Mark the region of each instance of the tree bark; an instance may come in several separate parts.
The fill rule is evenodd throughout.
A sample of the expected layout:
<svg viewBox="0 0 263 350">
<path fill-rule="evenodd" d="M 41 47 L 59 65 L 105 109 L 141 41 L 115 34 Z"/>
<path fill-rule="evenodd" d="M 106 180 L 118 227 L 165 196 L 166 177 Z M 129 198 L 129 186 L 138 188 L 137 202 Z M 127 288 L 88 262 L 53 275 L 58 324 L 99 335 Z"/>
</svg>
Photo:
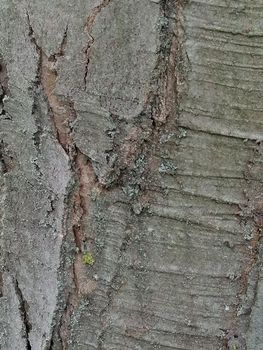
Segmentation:
<svg viewBox="0 0 263 350">
<path fill-rule="evenodd" d="M 205 350 L 263 350 L 263 289 L 261 232 L 263 221 L 262 181 L 263 163 L 263 87 L 263 4 L 260 0 L 47 0 L 0 0 L 0 219 L 1 230 L 0 317 L 0 350 L 167 350 L 172 349 Z"/>
</svg>

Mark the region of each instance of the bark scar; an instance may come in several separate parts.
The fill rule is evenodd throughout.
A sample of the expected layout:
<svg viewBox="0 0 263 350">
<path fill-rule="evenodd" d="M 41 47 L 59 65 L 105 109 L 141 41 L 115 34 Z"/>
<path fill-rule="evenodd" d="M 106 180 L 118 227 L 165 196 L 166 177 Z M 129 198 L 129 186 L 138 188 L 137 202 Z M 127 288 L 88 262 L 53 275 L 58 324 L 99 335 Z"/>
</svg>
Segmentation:
<svg viewBox="0 0 263 350">
<path fill-rule="evenodd" d="M 54 91 L 56 86 L 56 82 L 58 74 L 57 71 L 57 61 L 58 57 L 63 56 L 66 48 L 67 40 L 68 27 L 67 25 L 61 43 L 57 52 L 48 57 L 40 46 L 36 42 L 34 31 L 31 24 L 29 15 L 27 11 L 27 17 L 29 29 L 29 36 L 36 49 L 39 56 L 38 70 L 35 85 L 42 87 L 45 96 L 51 111 L 52 119 L 57 139 L 64 150 L 68 154 L 70 151 L 70 145 L 72 145 L 72 141 L 70 138 L 71 133 L 70 124 L 75 118 L 74 112 L 69 104 L 65 103 L 55 95 Z M 37 123 L 38 130 L 35 136 L 39 147 L 40 137 L 42 133 L 42 129 L 40 123 Z"/>
<path fill-rule="evenodd" d="M 72 125 L 78 116 L 74 107 L 74 103 L 69 97 L 59 96 L 55 93 L 58 74 L 57 66 L 58 62 L 58 58 L 64 55 L 66 50 L 68 30 L 68 26 L 66 27 L 62 41 L 57 52 L 48 57 L 41 47 L 37 44 L 32 26 L 30 22 L 29 14 L 27 13 L 28 24 L 29 28 L 29 36 L 37 51 L 39 56 L 38 77 L 39 85 L 42 89 L 50 110 L 51 118 L 58 143 L 62 148 L 67 156 L 71 166 L 72 175 L 76 188 L 71 195 L 71 207 L 72 211 L 69 215 L 72 219 L 72 232 L 75 243 L 75 258 L 71 270 L 71 277 L 74 284 L 74 289 L 68 293 L 64 311 L 60 318 L 60 323 L 58 327 L 57 334 L 60 338 L 62 349 L 67 349 L 68 335 L 68 331 L 72 313 L 77 306 L 82 294 L 88 292 L 83 285 L 84 276 L 82 267 L 83 243 L 85 240 L 85 234 L 83 224 L 83 219 L 89 209 L 90 193 L 93 188 L 101 189 L 101 185 L 99 184 L 91 162 L 87 156 L 81 153 L 74 142 Z M 53 332 L 50 344 L 52 344 L 56 332 Z M 103 3 L 101 7 L 95 8 L 94 13 L 98 13 L 99 8 L 103 8 Z"/>
</svg>

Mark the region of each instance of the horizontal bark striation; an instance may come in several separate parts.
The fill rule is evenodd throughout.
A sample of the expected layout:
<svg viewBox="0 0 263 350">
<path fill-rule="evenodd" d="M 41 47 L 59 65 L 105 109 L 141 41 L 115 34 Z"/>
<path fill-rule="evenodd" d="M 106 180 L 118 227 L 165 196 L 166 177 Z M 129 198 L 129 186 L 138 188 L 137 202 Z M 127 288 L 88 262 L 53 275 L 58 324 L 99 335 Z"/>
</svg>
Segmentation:
<svg viewBox="0 0 263 350">
<path fill-rule="evenodd" d="M 221 306 L 223 313 L 214 312 L 213 303 L 210 304 L 210 325 L 215 324 L 214 335 L 220 337 L 220 329 L 226 348 L 251 349 L 260 348 L 260 335 L 254 327 L 254 339 L 247 333 L 254 302 L 257 291 L 258 267 L 260 236 L 260 226 L 257 216 L 262 217 L 262 211 L 255 208 L 261 207 L 262 179 L 262 148 L 261 143 L 263 132 L 261 113 L 262 89 L 259 82 L 262 75 L 262 62 L 261 33 L 258 24 L 260 16 L 257 5 L 231 1 L 228 5 L 222 2 L 212 1 L 208 4 L 201 1 L 193 1 L 184 9 L 185 47 L 189 64 L 187 87 L 183 86 L 178 125 L 184 129 L 187 137 L 183 139 L 175 156 L 170 149 L 168 157 L 178 165 L 179 185 L 174 189 L 173 181 L 168 181 L 176 192 L 179 187 L 181 201 L 180 207 L 168 211 L 169 215 L 185 219 L 185 214 L 190 203 L 191 220 L 202 226 L 211 227 L 212 232 L 220 235 L 222 248 L 218 250 L 216 241 L 204 244 L 204 264 L 210 261 L 214 262 L 206 273 L 211 273 L 216 269 L 222 281 L 229 277 L 229 282 L 224 286 L 221 282 L 221 291 L 216 298 L 214 303 L 224 295 L 234 293 L 235 299 L 225 297 Z M 201 264 L 200 273 L 207 269 Z M 231 240 L 225 237 L 231 233 Z M 200 264 L 202 260 L 198 254 Z"/>
<path fill-rule="evenodd" d="M 50 350 L 197 349 L 260 349 L 262 342 L 262 284 L 261 280 L 262 172 L 262 43 L 260 1 L 249 4 L 245 1 L 201 0 L 184 1 L 164 0 L 127 0 L 79 1 L 74 5 L 65 1 L 14 1 L 17 6 L 5 0 L 0 23 L 1 29 L 12 28 L 13 40 L 3 40 L 0 63 L 3 68 L 0 72 L 1 134 L 0 146 L 2 201 L 1 210 L 3 275 L 0 279 L 0 333 L 3 350 L 19 349 Z"/>
</svg>

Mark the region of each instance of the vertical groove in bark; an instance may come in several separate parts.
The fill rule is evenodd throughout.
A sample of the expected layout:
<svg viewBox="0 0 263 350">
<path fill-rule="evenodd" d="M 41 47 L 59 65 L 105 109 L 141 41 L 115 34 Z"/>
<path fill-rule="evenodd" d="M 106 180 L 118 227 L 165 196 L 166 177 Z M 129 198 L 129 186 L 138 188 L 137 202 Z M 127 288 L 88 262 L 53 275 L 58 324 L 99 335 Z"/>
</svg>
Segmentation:
<svg viewBox="0 0 263 350">
<path fill-rule="evenodd" d="M 158 52 L 158 57 L 151 84 L 150 92 L 146 100 L 145 109 L 150 115 L 153 121 L 154 127 L 156 122 L 160 126 L 166 122 L 167 117 L 173 113 L 177 104 L 177 86 L 176 62 L 177 58 L 176 55 L 179 45 L 178 18 L 175 19 L 175 15 L 178 11 L 179 6 L 175 0 L 162 0 L 160 3 L 160 25 L 159 34 L 160 46 Z"/>
<path fill-rule="evenodd" d="M 5 102 L 9 97 L 10 93 L 8 85 L 8 77 L 7 68 L 5 63 L 3 59 L 0 54 L 0 120 L 3 119 L 11 119 L 11 116 L 7 114 L 7 113 L 4 106 Z M 0 174 L 4 174 L 11 170 L 13 161 L 7 146 L 2 139 L 1 141 L 0 139 Z"/>
<path fill-rule="evenodd" d="M 13 168 L 14 164 L 13 158 L 8 146 L 3 139 L 0 139 L 0 177 L 3 177 L 3 181 L 1 181 L 1 209 L 0 214 L 1 214 L 0 218 L 1 226 L 0 225 L 1 232 L 1 236 L 3 235 L 3 231 L 4 225 L 3 227 L 5 212 L 3 204 L 6 195 L 5 192 L 6 192 L 5 179 L 4 175 L 10 171 Z M 8 83 L 9 77 L 8 79 L 8 74 L 6 65 L 3 58 L 0 53 L 0 119 L 11 120 L 11 116 L 6 112 L 5 107 L 5 101 L 9 98 L 10 94 Z M 1 243 L 0 250 L 1 248 L 0 259 L 1 266 L 0 277 L 0 298 L 4 297 L 3 296 L 3 273 L 2 268 L 3 264 L 2 261 L 4 253 L 3 248 Z"/>
<path fill-rule="evenodd" d="M 74 286 L 68 297 L 64 311 L 61 317 L 59 328 L 56 335 L 55 327 L 52 337 L 59 336 L 62 344 L 62 349 L 67 349 L 69 336 L 68 331 L 70 320 L 75 307 L 77 306 L 82 292 L 79 281 L 82 271 L 81 271 L 83 251 L 83 245 L 85 241 L 82 224 L 82 219 L 88 210 L 90 194 L 91 188 L 100 187 L 90 161 L 75 145 L 72 135 L 72 125 L 76 118 L 76 113 L 73 102 L 63 97 L 59 97 L 55 94 L 57 75 L 57 61 L 59 57 L 64 55 L 66 49 L 68 26 L 66 29 L 58 52 L 48 57 L 42 49 L 37 43 L 34 37 L 34 31 L 30 22 L 29 14 L 27 14 L 29 29 L 29 35 L 39 55 L 39 63 L 37 80 L 37 85 L 42 88 L 50 110 L 50 116 L 52 119 L 57 140 L 60 145 L 64 150 L 71 164 L 72 176 L 76 188 L 71 195 L 72 200 L 72 213 L 68 216 L 73 219 L 71 227 L 76 247 L 76 253 L 72 267 L 72 279 Z M 39 128 L 35 138 L 39 147 L 42 130 Z M 52 349 L 53 338 L 48 348 Z"/>
<path fill-rule="evenodd" d="M 1 235 L 0 240 L 1 244 L 0 249 L 1 249 L 0 258 L 1 269 L 0 274 L 0 298 L 4 297 L 3 296 L 3 291 L 4 287 L 3 283 L 3 275 L 4 257 L 5 253 L 2 239 L 3 239 L 4 224 L 5 214 L 4 204 L 6 197 L 6 193 L 7 189 L 6 184 L 6 179 L 5 175 L 11 171 L 14 167 L 14 162 L 13 155 L 10 149 L 4 140 L 1 137 L 0 142 L 0 168 L 1 188 L 1 204 L 0 219 L 1 227 L 0 225 Z M 2 56 L 0 54 L 0 120 L 11 120 L 12 118 L 10 114 L 5 110 L 5 102 L 9 99 L 10 95 L 9 84 L 8 85 L 9 80 L 8 76 L 7 67 Z"/>
<path fill-rule="evenodd" d="M 116 164 L 112 167 L 116 176 L 114 180 L 109 186 L 110 188 L 129 187 L 132 193 L 129 193 L 131 208 L 136 214 L 140 214 L 144 209 L 147 209 L 149 198 L 147 190 L 154 164 L 153 157 L 156 149 L 160 147 L 159 140 L 164 131 L 169 128 L 176 130 L 176 119 L 178 111 L 178 92 L 177 85 L 180 79 L 177 65 L 178 61 L 178 52 L 180 55 L 181 35 L 179 32 L 179 20 L 175 20 L 174 12 L 177 12 L 180 6 L 175 0 L 161 0 L 160 5 L 159 42 L 158 53 L 155 66 L 152 73 L 143 108 L 140 114 L 134 120 L 134 126 L 129 133 L 125 135 L 124 140 L 120 143 L 118 139 L 114 142 L 113 152 L 118 155 Z M 118 115 L 111 114 L 112 117 L 116 124 L 116 137 L 123 133 L 124 126 Z"/>
<path fill-rule="evenodd" d="M 7 144 L 2 140 L 0 142 L 0 173 L 5 174 L 12 170 L 14 168 L 15 164 L 14 159 L 12 153 L 9 148 Z"/>
<path fill-rule="evenodd" d="M 159 35 L 160 45 L 158 49 L 158 56 L 155 68 L 149 85 L 149 92 L 146 97 L 146 101 L 141 116 L 145 116 L 150 119 L 152 123 L 149 133 L 141 145 L 138 139 L 135 147 L 138 147 L 136 162 L 141 159 L 147 162 L 143 173 L 141 173 L 139 168 L 138 174 L 134 173 L 134 177 L 144 178 L 144 181 L 139 180 L 139 190 L 137 195 L 132 198 L 132 210 L 137 214 L 148 208 L 150 196 L 147 192 L 150 188 L 149 183 L 151 183 L 152 172 L 155 170 L 156 165 L 153 159 L 156 152 L 161 146 L 160 140 L 169 130 L 174 132 L 178 131 L 177 120 L 179 109 L 179 104 L 180 92 L 177 85 L 181 83 L 182 78 L 178 67 L 178 63 L 181 56 L 181 44 L 182 37 L 180 19 L 181 3 L 174 0 L 162 0 L 160 3 L 160 24 Z M 127 181 L 125 173 L 121 182 Z M 175 12 L 177 15 L 175 19 Z"/>
<path fill-rule="evenodd" d="M 0 54 L 0 118 L 8 118 L 8 116 L 6 116 L 6 112 L 4 108 L 4 104 L 5 100 L 9 98 L 10 90 L 9 92 L 8 81 L 8 77 L 6 65 L 3 59 Z"/>
<path fill-rule="evenodd" d="M 28 24 L 29 28 L 29 35 L 34 45 L 39 56 L 38 70 L 36 80 L 36 84 L 37 88 L 43 88 L 43 91 L 48 103 L 57 139 L 59 143 L 67 154 L 68 155 L 72 148 L 71 131 L 71 124 L 75 119 L 75 113 L 73 108 L 65 102 L 61 101 L 55 94 L 54 91 L 56 86 L 57 74 L 57 61 L 58 57 L 63 56 L 66 47 L 67 39 L 67 34 L 68 28 L 66 27 L 62 41 L 58 52 L 53 54 L 49 58 L 37 43 L 34 35 L 34 31 L 30 22 L 29 14 L 27 13 Z M 38 146 L 39 148 L 40 139 L 42 131 L 38 121 L 38 129 L 36 137 Z M 39 94 L 39 90 L 35 93 Z"/>
<path fill-rule="evenodd" d="M 111 0 L 103 0 L 99 5 L 94 8 L 93 9 L 87 19 L 86 24 L 84 29 L 86 33 L 87 33 L 89 37 L 87 45 L 84 51 L 86 58 L 85 70 L 84 79 L 84 90 L 86 90 L 87 84 L 87 78 L 89 66 L 90 58 L 90 53 L 94 40 L 93 36 L 91 34 L 92 28 L 95 22 L 97 17 L 102 10 L 108 5 L 110 4 Z"/>
<path fill-rule="evenodd" d="M 27 346 L 27 350 L 31 350 L 32 349 L 29 338 L 29 334 L 32 327 L 29 320 L 28 315 L 28 304 L 26 300 L 24 299 L 23 294 L 20 288 L 17 280 L 15 280 L 15 289 L 16 293 L 19 303 L 19 307 L 22 323 L 23 321 L 24 334 L 24 338 L 25 336 Z"/>
<path fill-rule="evenodd" d="M 83 218 L 88 212 L 91 193 L 91 190 L 97 188 L 99 192 L 101 187 L 98 182 L 91 164 L 87 157 L 80 152 L 76 146 L 75 148 L 74 163 L 72 163 L 72 171 L 74 175 L 77 186 L 76 190 L 72 193 L 72 208 L 73 212 L 72 217 L 72 228 L 76 249 L 75 256 L 72 267 L 72 276 L 74 284 L 74 290 L 69 293 L 65 308 L 61 317 L 58 332 L 58 334 L 62 342 L 62 349 L 68 349 L 68 344 L 70 336 L 69 332 L 71 319 L 73 313 L 80 301 L 82 294 L 86 295 L 87 291 L 82 285 L 83 273 L 83 255 L 85 252 L 84 246 L 86 241 L 86 236 L 83 227 Z M 90 289 L 94 288 L 91 284 Z"/>
</svg>

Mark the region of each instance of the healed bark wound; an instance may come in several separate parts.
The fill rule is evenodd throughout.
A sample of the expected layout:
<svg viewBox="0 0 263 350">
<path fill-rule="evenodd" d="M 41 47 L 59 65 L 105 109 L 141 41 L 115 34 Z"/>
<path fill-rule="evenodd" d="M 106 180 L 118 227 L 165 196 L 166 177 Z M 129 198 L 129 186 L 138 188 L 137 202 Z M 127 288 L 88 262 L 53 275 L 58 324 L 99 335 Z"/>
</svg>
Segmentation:
<svg viewBox="0 0 263 350">
<path fill-rule="evenodd" d="M 27 14 L 29 29 L 29 34 L 34 44 L 39 55 L 39 81 L 40 87 L 42 87 L 50 109 L 50 117 L 53 122 L 54 128 L 58 142 L 64 150 L 69 158 L 71 164 L 72 176 L 76 182 L 76 188 L 72 195 L 72 206 L 73 214 L 69 216 L 72 218 L 72 230 L 76 247 L 76 254 L 72 268 L 72 279 L 75 286 L 70 294 L 69 294 L 65 309 L 60 322 L 59 336 L 62 341 L 62 348 L 67 350 L 69 337 L 68 331 L 69 325 L 74 308 L 78 305 L 81 295 L 89 295 L 96 287 L 96 282 L 91 281 L 87 284 L 85 273 L 83 270 L 83 258 L 84 250 L 83 245 L 85 241 L 85 235 L 83 231 L 82 220 L 87 213 L 89 208 L 89 203 L 91 194 L 91 190 L 101 191 L 102 186 L 98 182 L 90 161 L 75 145 L 72 135 L 72 125 L 77 118 L 73 103 L 68 98 L 56 96 L 56 82 L 58 77 L 57 68 L 57 59 L 65 54 L 67 43 L 67 27 L 58 52 L 48 57 L 42 49 L 37 43 L 34 37 L 34 31 L 30 22 L 29 14 Z M 106 2 L 94 9 L 93 20 L 94 22 L 97 13 L 106 5 Z"/>
</svg>

